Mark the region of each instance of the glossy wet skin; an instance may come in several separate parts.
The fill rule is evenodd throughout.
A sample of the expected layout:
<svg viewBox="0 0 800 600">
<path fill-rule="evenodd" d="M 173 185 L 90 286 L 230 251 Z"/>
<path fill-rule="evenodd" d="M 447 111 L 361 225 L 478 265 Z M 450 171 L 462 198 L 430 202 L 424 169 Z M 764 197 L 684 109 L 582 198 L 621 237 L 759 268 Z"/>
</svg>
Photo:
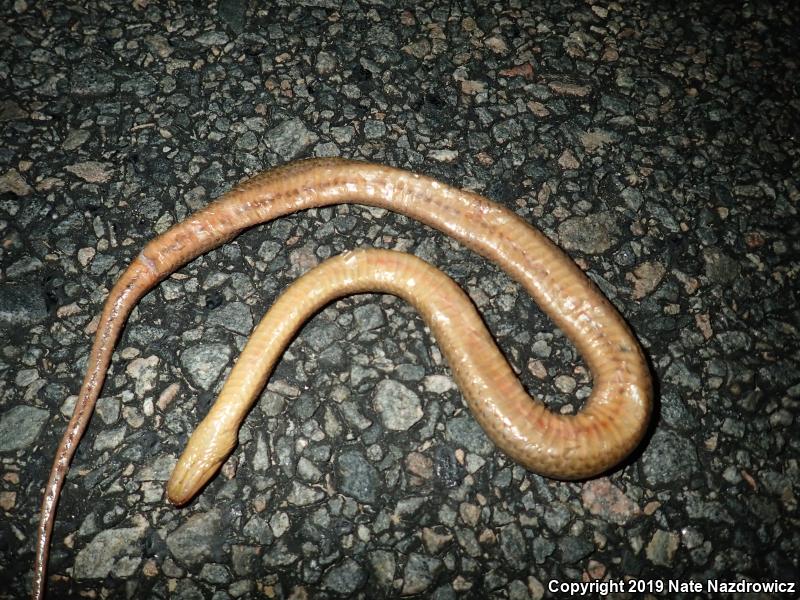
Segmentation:
<svg viewBox="0 0 800 600">
<path fill-rule="evenodd" d="M 303 209 L 347 202 L 371 205 L 402 213 L 443 231 L 502 267 L 513 278 L 520 283 L 575 345 L 593 374 L 594 389 L 583 410 L 572 416 L 555 415 L 526 395 L 504 360 L 476 360 L 460 355 L 458 327 L 442 327 L 437 339 L 476 418 L 499 448 L 529 469 L 548 476 L 565 479 L 585 478 L 606 471 L 625 457 L 641 440 L 650 417 L 652 392 L 649 373 L 640 348 L 620 316 L 577 266 L 542 234 L 512 212 L 475 193 L 460 190 L 424 176 L 385 166 L 339 159 L 314 159 L 290 164 L 254 177 L 151 241 L 118 280 L 105 303 L 74 413 L 60 442 L 45 492 L 37 541 L 33 598 L 43 598 L 46 566 L 57 502 L 69 465 L 93 411 L 121 328 L 140 298 L 179 267 L 255 225 Z M 236 426 L 224 425 L 231 431 L 217 438 L 206 436 L 202 424 L 188 446 L 206 452 L 207 478 L 213 474 L 235 444 Z M 169 497 L 177 503 L 187 502 L 198 484 L 181 485 L 180 464 L 170 483 Z M 406 297 L 425 315 L 426 290 L 420 285 Z M 338 295 L 336 280 L 324 276 L 317 283 L 325 293 Z M 225 413 L 245 412 L 251 398 L 239 396 Z"/>
<path fill-rule="evenodd" d="M 395 294 L 412 304 L 420 313 L 446 357 L 452 373 L 470 409 L 498 447 L 531 470 L 555 478 L 572 479 L 593 476 L 612 467 L 621 459 L 649 409 L 647 391 L 639 379 L 643 365 L 634 340 L 628 340 L 626 349 L 609 347 L 606 361 L 613 366 L 611 375 L 602 375 L 593 395 L 577 416 L 554 415 L 539 402 L 529 397 L 497 346 L 468 296 L 444 273 L 415 256 L 390 250 L 355 250 L 328 260 L 293 283 L 278 299 L 250 337 L 212 409 L 193 434 L 168 483 L 168 499 L 178 506 L 187 503 L 216 473 L 235 447 L 239 428 L 290 340 L 307 319 L 337 297 L 368 291 Z"/>
</svg>

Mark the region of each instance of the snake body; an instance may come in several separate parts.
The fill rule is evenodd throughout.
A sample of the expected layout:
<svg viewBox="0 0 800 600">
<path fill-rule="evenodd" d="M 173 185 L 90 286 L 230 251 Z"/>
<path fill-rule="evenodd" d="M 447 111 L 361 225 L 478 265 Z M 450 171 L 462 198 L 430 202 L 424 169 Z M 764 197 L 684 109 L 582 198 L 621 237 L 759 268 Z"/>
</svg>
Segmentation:
<svg viewBox="0 0 800 600">
<path fill-rule="evenodd" d="M 57 503 L 69 465 L 93 411 L 119 334 L 130 312 L 142 296 L 179 267 L 236 236 L 245 229 L 300 210 L 341 203 L 361 203 L 402 213 L 444 232 L 500 266 L 525 289 L 575 345 L 593 375 L 593 392 L 577 415 L 556 415 L 525 392 L 464 293 L 444 274 L 417 258 L 388 251 L 353 251 L 323 263 L 291 285 L 258 326 L 211 411 L 192 436 L 167 486 L 169 500 L 184 505 L 215 473 L 236 445 L 238 427 L 289 340 L 307 317 L 336 296 L 363 291 L 383 291 L 404 297 L 420 311 L 439 343 L 471 411 L 496 445 L 520 464 L 540 474 L 559 479 L 581 479 L 607 471 L 628 455 L 641 442 L 651 414 L 652 384 L 641 348 L 614 307 L 562 251 L 515 213 L 475 193 L 461 190 L 430 178 L 391 167 L 341 159 L 313 159 L 292 163 L 251 178 L 148 243 L 115 284 L 105 303 L 74 412 L 59 446 L 45 490 L 36 545 L 33 598 L 44 597 L 46 567 Z"/>
</svg>

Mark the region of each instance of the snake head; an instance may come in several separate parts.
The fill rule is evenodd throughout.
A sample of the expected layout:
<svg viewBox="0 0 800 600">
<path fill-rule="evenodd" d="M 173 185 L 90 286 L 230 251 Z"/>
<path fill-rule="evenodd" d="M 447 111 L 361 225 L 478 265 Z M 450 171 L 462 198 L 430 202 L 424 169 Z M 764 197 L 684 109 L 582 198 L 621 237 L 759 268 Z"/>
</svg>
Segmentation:
<svg viewBox="0 0 800 600">
<path fill-rule="evenodd" d="M 200 424 L 191 437 L 183 453 L 177 463 L 167 484 L 167 496 L 169 501 L 176 506 L 182 506 L 186 504 L 214 477 L 233 450 L 237 442 L 236 430 L 230 430 L 209 425 L 209 418 Z"/>
</svg>

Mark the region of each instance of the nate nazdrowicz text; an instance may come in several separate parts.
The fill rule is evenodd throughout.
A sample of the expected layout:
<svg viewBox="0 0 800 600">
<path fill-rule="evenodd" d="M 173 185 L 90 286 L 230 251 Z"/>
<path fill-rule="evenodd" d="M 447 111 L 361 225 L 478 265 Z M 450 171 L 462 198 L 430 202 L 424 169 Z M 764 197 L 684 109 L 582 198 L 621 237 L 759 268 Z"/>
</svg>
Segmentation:
<svg viewBox="0 0 800 600">
<path fill-rule="evenodd" d="M 797 582 L 788 582 L 775 580 L 758 582 L 741 580 L 735 581 L 714 580 L 700 581 L 670 579 L 666 580 L 656 579 L 626 579 L 622 580 L 594 581 L 588 582 L 564 582 L 557 580 L 551 580 L 547 586 L 550 593 L 563 595 L 578 596 L 598 595 L 602 597 L 612 593 L 649 593 L 653 594 L 666 593 L 685 593 L 689 592 L 710 594 L 723 593 L 753 593 L 784 594 L 795 595 L 797 588 Z"/>
</svg>

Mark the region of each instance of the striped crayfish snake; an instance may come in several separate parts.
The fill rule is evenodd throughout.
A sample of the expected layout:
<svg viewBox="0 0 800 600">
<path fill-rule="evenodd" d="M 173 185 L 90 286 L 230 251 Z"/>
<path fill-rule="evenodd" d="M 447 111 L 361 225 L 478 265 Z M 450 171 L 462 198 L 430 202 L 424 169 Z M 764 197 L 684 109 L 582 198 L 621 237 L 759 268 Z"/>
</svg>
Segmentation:
<svg viewBox="0 0 800 600">
<path fill-rule="evenodd" d="M 521 284 L 578 349 L 593 375 L 593 391 L 581 410 L 573 415 L 555 414 L 527 394 L 493 340 L 466 294 L 442 272 L 414 256 L 386 250 L 358 250 L 330 259 L 301 277 L 282 295 L 255 330 L 212 409 L 193 434 L 168 483 L 166 492 L 171 503 L 185 505 L 215 474 L 236 445 L 239 426 L 258 395 L 286 345 L 307 318 L 336 297 L 359 292 L 383 292 L 398 295 L 414 305 L 432 331 L 474 416 L 498 448 L 528 469 L 549 477 L 568 480 L 591 477 L 613 468 L 639 444 L 648 425 L 652 401 L 651 379 L 641 348 L 617 311 L 574 263 L 546 237 L 513 212 L 477 194 L 452 187 L 433 179 L 390 167 L 342 159 L 310 159 L 289 164 L 250 179 L 148 243 L 115 284 L 104 305 L 78 401 L 57 452 L 45 490 L 36 544 L 33 598 L 44 596 L 45 572 L 56 507 L 69 465 L 94 409 L 118 336 L 131 310 L 146 293 L 181 266 L 257 224 L 305 209 L 342 203 L 362 203 L 402 213 L 447 234 L 495 263 Z"/>
</svg>

